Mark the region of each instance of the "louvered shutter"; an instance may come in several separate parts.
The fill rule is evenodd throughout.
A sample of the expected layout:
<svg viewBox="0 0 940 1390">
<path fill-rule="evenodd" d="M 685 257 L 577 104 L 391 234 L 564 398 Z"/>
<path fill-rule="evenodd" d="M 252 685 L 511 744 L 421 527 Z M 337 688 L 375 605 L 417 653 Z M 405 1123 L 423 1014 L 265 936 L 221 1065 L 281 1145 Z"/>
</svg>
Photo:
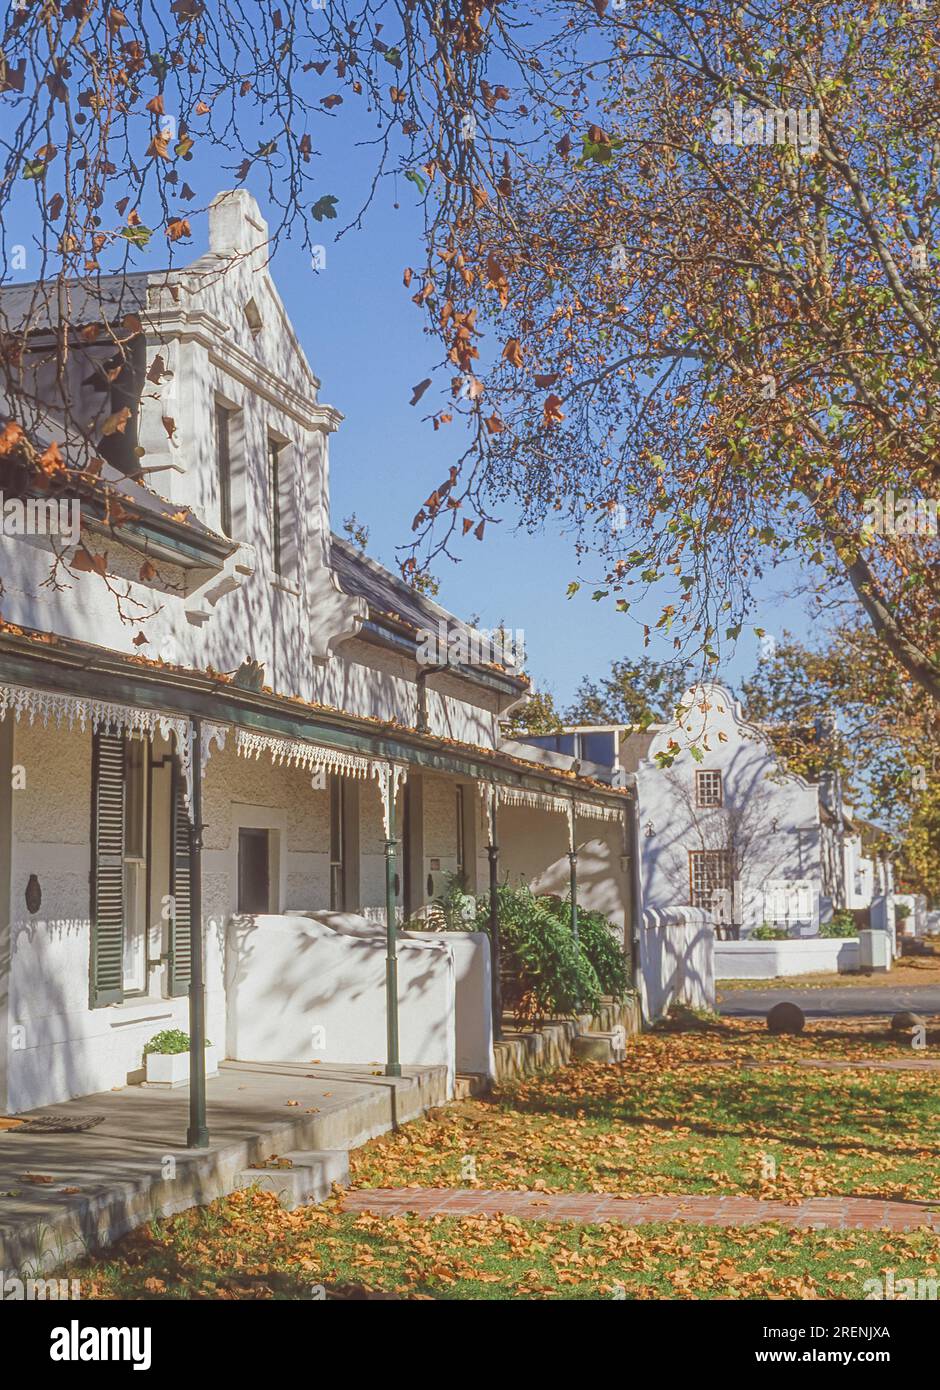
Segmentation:
<svg viewBox="0 0 940 1390">
<path fill-rule="evenodd" d="M 184 781 L 174 761 L 171 824 L 172 857 L 171 890 L 174 910 L 169 924 L 169 993 L 172 998 L 188 994 L 191 972 L 190 823 L 184 799 Z"/>
<path fill-rule="evenodd" d="M 124 737 L 98 733 L 93 737 L 93 772 L 91 910 L 92 925 L 90 969 L 91 1008 L 96 1008 L 123 1000 L 124 898 Z"/>
</svg>

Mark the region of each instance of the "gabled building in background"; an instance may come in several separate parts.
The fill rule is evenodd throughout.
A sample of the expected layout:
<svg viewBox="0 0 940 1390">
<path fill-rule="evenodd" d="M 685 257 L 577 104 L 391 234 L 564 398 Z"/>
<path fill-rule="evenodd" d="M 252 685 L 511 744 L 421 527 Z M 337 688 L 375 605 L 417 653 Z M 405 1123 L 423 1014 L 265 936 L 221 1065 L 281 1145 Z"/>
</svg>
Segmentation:
<svg viewBox="0 0 940 1390">
<path fill-rule="evenodd" d="M 720 937 L 745 938 L 762 925 L 788 930 L 794 936 L 815 936 L 836 910 L 848 908 L 865 913 L 875 899 L 891 894 L 891 864 L 862 853 L 862 828 L 830 782 L 812 783 L 782 767 L 766 731 L 747 720 L 729 689 L 712 682 L 692 688 L 683 695 L 676 718 L 637 730 L 624 725 L 568 726 L 556 733 L 530 737 L 531 744 L 572 759 L 590 754 L 592 773 L 635 791 L 641 908 L 658 912 L 680 902 L 714 913 Z"/>
</svg>

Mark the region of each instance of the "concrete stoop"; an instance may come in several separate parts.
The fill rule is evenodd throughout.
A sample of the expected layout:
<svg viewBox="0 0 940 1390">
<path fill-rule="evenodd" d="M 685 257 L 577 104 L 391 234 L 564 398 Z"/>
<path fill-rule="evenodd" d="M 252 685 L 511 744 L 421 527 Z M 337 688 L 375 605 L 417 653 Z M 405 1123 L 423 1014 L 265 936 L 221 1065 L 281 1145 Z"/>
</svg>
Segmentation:
<svg viewBox="0 0 940 1390">
<path fill-rule="evenodd" d="M 235 1188 L 240 1189 L 256 1187 L 262 1191 L 275 1193 L 281 1205 L 290 1210 L 299 1205 L 324 1201 L 330 1194 L 334 1183 L 348 1187 L 350 1179 L 348 1150 L 296 1150 L 278 1155 L 276 1159 L 264 1161 L 263 1165 L 246 1168 L 235 1176 Z"/>
<path fill-rule="evenodd" d="M 506 1025 L 503 1038 L 494 1044 L 495 1078 L 497 1084 L 540 1072 L 555 1070 L 575 1060 L 609 1063 L 623 1060 L 626 1054 L 626 1038 L 640 1033 L 642 1025 L 639 1000 L 632 995 L 621 1002 L 605 999 L 594 1016 L 587 1015 L 544 1023 L 539 1029 L 524 1031 Z"/>
<path fill-rule="evenodd" d="M 276 1192 L 287 1206 L 320 1201 L 330 1194 L 332 1184 L 349 1182 L 348 1150 L 448 1103 L 447 1075 L 444 1066 L 425 1066 L 409 1076 L 367 1084 L 335 1108 L 273 1121 L 259 1116 L 247 1134 L 233 1142 L 214 1142 L 209 1150 L 162 1155 L 165 1146 L 155 1136 L 129 1150 L 117 1173 L 113 1153 L 97 1169 L 93 1149 L 105 1126 L 74 1137 L 74 1171 L 83 1163 L 82 1190 L 62 1206 L 8 1223 L 0 1220 L 0 1269 L 34 1274 L 51 1270 L 107 1246 L 139 1226 L 215 1200 L 249 1185 Z M 122 1097 L 105 1095 L 78 1102 L 87 1109 L 107 1110 L 111 1121 Z M 222 1075 L 232 1086 L 255 1069 L 252 1063 L 223 1063 Z M 152 1114 L 152 1136 L 160 1135 L 163 1105 Z M 290 1161 L 290 1167 L 274 1168 L 272 1155 Z M 209 1129 L 213 1133 L 213 1096 L 209 1094 Z M 273 1104 L 285 1105 L 281 1091 Z M 48 1109 L 67 1109 L 70 1103 Z"/>
</svg>

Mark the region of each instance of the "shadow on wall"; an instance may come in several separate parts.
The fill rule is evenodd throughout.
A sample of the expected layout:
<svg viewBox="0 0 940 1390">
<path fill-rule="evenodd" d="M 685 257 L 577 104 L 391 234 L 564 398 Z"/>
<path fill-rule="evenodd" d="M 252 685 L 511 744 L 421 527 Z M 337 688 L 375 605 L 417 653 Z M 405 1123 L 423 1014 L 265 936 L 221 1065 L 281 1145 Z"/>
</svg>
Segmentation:
<svg viewBox="0 0 940 1390">
<path fill-rule="evenodd" d="M 641 935 L 641 996 L 644 1019 L 649 1024 L 665 1016 L 673 1005 L 682 1004 L 693 1009 L 714 1011 L 716 1003 L 714 958 L 715 950 L 715 929 L 710 917 L 704 910 L 688 906 L 677 906 L 662 911 L 652 910 L 645 911 Z"/>
<path fill-rule="evenodd" d="M 354 935 L 304 914 L 235 917 L 229 925 L 226 967 L 227 1017 L 227 1056 L 237 1060 L 384 1064 L 387 1053 L 385 933 L 378 925 L 370 934 Z M 399 1016 L 401 1061 L 406 1064 L 446 1064 L 450 1093 L 456 1068 L 455 1045 L 456 986 L 453 956 L 446 941 L 405 936 L 399 940 Z"/>
</svg>

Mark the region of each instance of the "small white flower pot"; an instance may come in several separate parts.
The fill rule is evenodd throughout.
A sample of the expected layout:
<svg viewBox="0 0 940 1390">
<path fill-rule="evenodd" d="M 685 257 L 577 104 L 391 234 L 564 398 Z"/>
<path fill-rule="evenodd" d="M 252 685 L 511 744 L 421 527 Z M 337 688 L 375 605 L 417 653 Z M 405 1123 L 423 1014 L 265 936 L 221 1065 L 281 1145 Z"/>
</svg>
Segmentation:
<svg viewBox="0 0 940 1390">
<path fill-rule="evenodd" d="M 162 1086 L 174 1088 L 188 1084 L 190 1072 L 190 1053 L 168 1054 L 148 1053 L 146 1057 L 146 1082 L 148 1086 Z M 211 1046 L 206 1048 L 206 1076 L 218 1075 L 218 1064 L 217 1049 Z"/>
</svg>

